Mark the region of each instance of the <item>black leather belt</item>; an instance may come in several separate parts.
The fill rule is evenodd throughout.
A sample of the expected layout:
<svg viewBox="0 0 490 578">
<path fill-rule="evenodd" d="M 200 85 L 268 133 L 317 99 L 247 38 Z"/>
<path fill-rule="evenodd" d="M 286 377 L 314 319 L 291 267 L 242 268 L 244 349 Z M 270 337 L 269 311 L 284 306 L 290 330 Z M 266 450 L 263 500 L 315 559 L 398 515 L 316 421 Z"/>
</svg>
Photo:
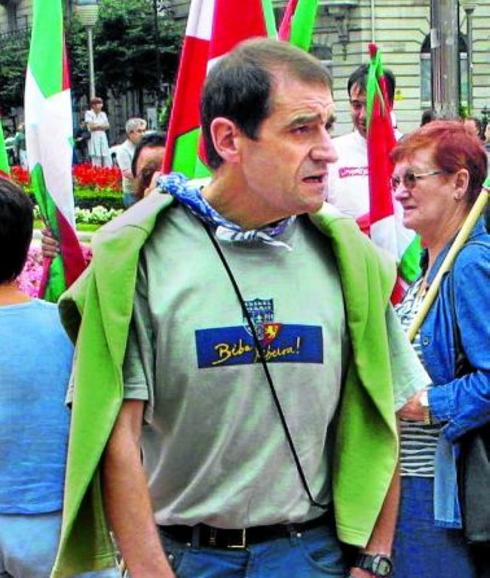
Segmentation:
<svg viewBox="0 0 490 578">
<path fill-rule="evenodd" d="M 269 525 L 238 529 L 224 529 L 212 527 L 204 524 L 199 524 L 193 527 L 181 525 L 159 526 L 161 533 L 176 541 L 190 544 L 194 547 L 212 547 L 226 549 L 244 549 L 249 545 L 286 537 L 322 526 L 326 526 L 330 522 L 332 517 L 329 512 L 317 518 L 303 523 Z"/>
</svg>

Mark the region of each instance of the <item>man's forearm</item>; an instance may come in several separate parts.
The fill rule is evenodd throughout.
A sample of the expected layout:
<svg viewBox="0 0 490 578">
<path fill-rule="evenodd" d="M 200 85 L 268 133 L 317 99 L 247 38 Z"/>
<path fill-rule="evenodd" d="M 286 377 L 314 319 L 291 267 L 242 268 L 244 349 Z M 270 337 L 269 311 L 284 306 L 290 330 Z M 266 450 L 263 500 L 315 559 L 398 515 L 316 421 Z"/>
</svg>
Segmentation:
<svg viewBox="0 0 490 578">
<path fill-rule="evenodd" d="M 369 554 L 379 554 L 390 557 L 392 549 L 398 513 L 400 490 L 400 481 L 399 468 L 397 467 L 381 510 L 367 545 L 361 552 Z M 349 575 L 353 578 L 366 578 L 374 576 L 370 572 L 359 568 L 353 567 Z"/>
<path fill-rule="evenodd" d="M 125 402 L 105 452 L 103 464 L 103 488 L 105 511 L 122 555 L 132 578 L 175 578 L 163 550 L 155 523 L 146 478 L 141 464 L 139 442 L 129 431 L 128 413 L 135 410 L 130 406 L 141 402 Z"/>
<path fill-rule="evenodd" d="M 384 502 L 382 509 L 379 515 L 368 543 L 365 549 L 366 552 L 384 554 L 389 556 L 391 553 L 397 521 L 400 491 L 400 480 L 399 469 L 397 467 Z"/>
</svg>

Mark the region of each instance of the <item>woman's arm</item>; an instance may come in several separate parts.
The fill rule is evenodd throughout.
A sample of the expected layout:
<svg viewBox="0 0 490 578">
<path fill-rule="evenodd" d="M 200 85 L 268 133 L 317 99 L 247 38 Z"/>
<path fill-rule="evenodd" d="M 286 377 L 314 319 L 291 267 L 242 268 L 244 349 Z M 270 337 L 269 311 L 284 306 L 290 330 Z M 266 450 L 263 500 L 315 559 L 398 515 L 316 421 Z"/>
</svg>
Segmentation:
<svg viewBox="0 0 490 578">
<path fill-rule="evenodd" d="M 431 389 L 428 396 L 431 413 L 439 420 L 447 422 L 444 433 L 449 440 L 453 441 L 472 429 L 480 426 L 490 421 L 490 242 L 484 243 L 470 243 L 459 255 L 451 272 L 453 285 L 456 316 L 463 350 L 473 370 L 465 375 Z"/>
</svg>

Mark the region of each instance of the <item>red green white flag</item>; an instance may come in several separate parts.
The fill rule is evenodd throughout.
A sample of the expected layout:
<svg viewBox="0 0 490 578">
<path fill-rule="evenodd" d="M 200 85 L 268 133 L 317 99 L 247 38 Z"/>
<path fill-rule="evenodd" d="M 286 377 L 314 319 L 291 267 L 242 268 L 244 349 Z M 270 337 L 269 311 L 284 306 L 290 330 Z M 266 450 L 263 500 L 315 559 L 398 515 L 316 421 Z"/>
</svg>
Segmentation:
<svg viewBox="0 0 490 578">
<path fill-rule="evenodd" d="M 83 271 L 85 264 L 75 230 L 74 206 L 72 172 L 73 132 L 70 89 L 63 32 L 62 0 L 33 0 L 33 22 L 25 90 L 25 122 L 27 157 L 34 191 L 43 219 L 60 243 L 60 254 L 52 260 L 45 260 L 44 274 L 39 296 L 55 302 L 61 294 Z"/>
<path fill-rule="evenodd" d="M 370 44 L 369 49 L 371 58 L 369 67 L 366 93 L 367 105 L 367 136 L 370 200 L 370 236 L 374 243 L 395 257 L 398 264 L 398 282 L 391 299 L 394 303 L 398 302 L 405 292 L 407 285 L 416 279 L 420 271 L 419 264 L 421 248 L 419 239 L 414 232 L 405 228 L 402 223 L 401 207 L 394 203 L 390 182 L 393 169 L 390 153 L 396 142 L 391 119 L 391 107 L 387 95 L 386 82 L 380 52 L 375 44 Z"/>
<path fill-rule="evenodd" d="M 200 115 L 199 110 L 200 94 L 208 70 L 216 60 L 232 50 L 236 44 L 248 38 L 276 34 L 271 0 L 192 0 L 190 7 L 171 114 L 163 170 L 164 174 L 173 171 L 180 172 L 191 178 L 207 176 L 210 172 L 199 158 Z"/>
<path fill-rule="evenodd" d="M 285 10 L 278 34 L 280 40 L 287 41 L 294 45 L 308 52 L 311 45 L 318 7 L 318 0 L 289 0 Z"/>
<path fill-rule="evenodd" d="M 0 117 L 0 177 L 8 178 L 10 174 L 10 168 L 8 160 L 8 157 L 5 144 L 2 121 Z"/>
</svg>

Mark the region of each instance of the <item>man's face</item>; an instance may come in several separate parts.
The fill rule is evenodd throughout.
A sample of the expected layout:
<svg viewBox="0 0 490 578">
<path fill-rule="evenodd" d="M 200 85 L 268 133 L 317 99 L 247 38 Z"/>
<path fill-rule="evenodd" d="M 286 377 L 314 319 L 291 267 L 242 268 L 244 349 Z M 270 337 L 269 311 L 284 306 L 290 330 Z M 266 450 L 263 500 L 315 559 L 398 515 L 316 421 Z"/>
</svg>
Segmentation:
<svg viewBox="0 0 490 578">
<path fill-rule="evenodd" d="M 474 120 L 475 119 L 465 119 L 464 122 L 464 126 L 469 133 L 479 138 L 480 135 L 479 128 Z"/>
<path fill-rule="evenodd" d="M 366 96 L 365 92 L 359 88 L 358 84 L 354 84 L 351 88 L 349 96 L 351 116 L 354 127 L 365 139 L 367 135 L 366 101 Z"/>
<path fill-rule="evenodd" d="M 97 114 L 101 112 L 103 105 L 103 103 L 101 102 L 96 102 L 98 103 L 94 103 L 92 106 L 93 109 Z"/>
<path fill-rule="evenodd" d="M 325 198 L 328 164 L 338 159 L 328 132 L 334 120 L 335 109 L 330 89 L 320 84 L 307 84 L 283 73 L 277 73 L 277 85 L 273 90 L 271 115 L 262 122 L 259 129 L 257 139 L 253 141 L 240 132 L 239 143 L 240 163 L 251 209 L 264 218 L 264 224 L 289 216 L 319 210 Z"/>
<path fill-rule="evenodd" d="M 135 145 L 139 143 L 146 130 L 146 124 L 138 126 L 135 130 L 129 132 L 128 137 L 131 142 Z"/>
<path fill-rule="evenodd" d="M 153 174 L 161 169 L 161 167 L 165 151 L 165 146 L 151 147 L 144 146 L 141 150 L 136 165 L 136 173 L 135 177 L 137 180 L 136 191 L 135 195 L 139 198 L 143 198 L 146 192 L 146 190 L 150 185 Z"/>
</svg>

